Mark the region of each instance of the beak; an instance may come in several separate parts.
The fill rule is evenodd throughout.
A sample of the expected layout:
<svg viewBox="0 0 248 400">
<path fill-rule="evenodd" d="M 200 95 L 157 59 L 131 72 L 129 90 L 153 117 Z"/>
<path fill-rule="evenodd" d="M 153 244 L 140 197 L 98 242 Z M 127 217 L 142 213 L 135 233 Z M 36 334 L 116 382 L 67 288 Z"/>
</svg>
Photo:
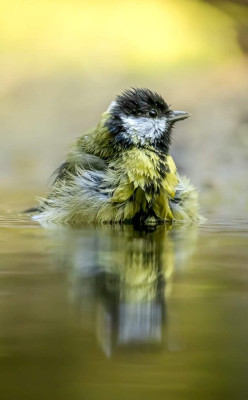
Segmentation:
<svg viewBox="0 0 248 400">
<path fill-rule="evenodd" d="M 191 116 L 190 115 L 188 112 L 180 111 L 172 111 L 167 119 L 167 121 L 172 122 L 174 122 L 185 119 Z"/>
</svg>

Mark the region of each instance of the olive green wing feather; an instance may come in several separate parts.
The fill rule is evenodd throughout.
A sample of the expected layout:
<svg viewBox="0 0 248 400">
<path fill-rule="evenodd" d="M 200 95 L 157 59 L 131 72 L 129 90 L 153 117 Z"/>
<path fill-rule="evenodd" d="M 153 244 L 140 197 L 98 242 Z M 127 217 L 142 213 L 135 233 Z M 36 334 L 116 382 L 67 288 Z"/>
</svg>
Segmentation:
<svg viewBox="0 0 248 400">
<path fill-rule="evenodd" d="M 76 159 L 70 158 L 62 163 L 54 172 L 51 177 L 52 185 L 56 184 L 58 182 L 65 181 L 71 178 L 71 176 L 76 175 L 83 170 L 86 171 L 104 171 L 107 167 L 107 163 L 101 158 L 91 154 L 81 153 Z"/>
</svg>

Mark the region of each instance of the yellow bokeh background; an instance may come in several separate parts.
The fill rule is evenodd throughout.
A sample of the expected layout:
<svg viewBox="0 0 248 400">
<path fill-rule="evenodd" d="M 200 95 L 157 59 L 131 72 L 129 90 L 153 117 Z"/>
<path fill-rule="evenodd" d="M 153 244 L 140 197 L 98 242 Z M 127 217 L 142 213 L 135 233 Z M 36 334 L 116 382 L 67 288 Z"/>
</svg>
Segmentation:
<svg viewBox="0 0 248 400">
<path fill-rule="evenodd" d="M 233 20 L 226 14 L 208 4 L 194 0 L 105 0 L 101 1 L 97 0 L 86 1 L 82 0 L 11 0 L 5 1 L 1 0 L 0 4 L 1 8 L 0 21 L 1 30 L 0 41 L 2 62 L 6 61 L 7 67 L 14 69 L 18 67 L 30 70 L 43 71 L 53 68 L 66 68 L 71 67 L 88 71 L 101 69 L 110 70 L 135 70 L 140 73 L 144 73 L 151 69 L 155 70 L 172 67 L 182 64 L 186 66 L 193 62 L 208 64 L 239 55 L 241 50 L 237 44 Z M 7 59 L 10 52 L 12 56 L 11 60 Z"/>
</svg>

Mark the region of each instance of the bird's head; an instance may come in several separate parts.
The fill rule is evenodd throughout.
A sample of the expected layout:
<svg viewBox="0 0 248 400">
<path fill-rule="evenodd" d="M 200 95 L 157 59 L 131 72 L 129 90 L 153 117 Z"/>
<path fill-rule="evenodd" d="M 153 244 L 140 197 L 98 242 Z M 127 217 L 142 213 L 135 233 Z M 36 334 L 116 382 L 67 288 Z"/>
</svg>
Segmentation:
<svg viewBox="0 0 248 400">
<path fill-rule="evenodd" d="M 150 146 L 168 152 L 171 141 L 171 131 L 175 122 L 190 117 L 189 113 L 181 111 L 173 111 L 160 95 L 147 89 L 142 89 L 136 89 L 127 90 L 121 95 L 117 96 L 116 100 L 111 103 L 107 111 L 108 117 L 105 124 L 108 130 L 113 136 L 115 143 L 126 149 L 133 146 L 142 147 Z"/>
</svg>

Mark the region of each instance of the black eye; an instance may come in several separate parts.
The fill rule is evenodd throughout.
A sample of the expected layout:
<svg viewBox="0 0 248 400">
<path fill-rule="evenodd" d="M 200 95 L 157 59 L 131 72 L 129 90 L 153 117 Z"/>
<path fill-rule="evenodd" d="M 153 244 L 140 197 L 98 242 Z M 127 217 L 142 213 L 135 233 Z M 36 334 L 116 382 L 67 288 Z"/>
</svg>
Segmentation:
<svg viewBox="0 0 248 400">
<path fill-rule="evenodd" d="M 149 112 L 149 116 L 153 118 L 155 118 L 157 115 L 157 111 L 153 109 L 152 108 Z"/>
</svg>

